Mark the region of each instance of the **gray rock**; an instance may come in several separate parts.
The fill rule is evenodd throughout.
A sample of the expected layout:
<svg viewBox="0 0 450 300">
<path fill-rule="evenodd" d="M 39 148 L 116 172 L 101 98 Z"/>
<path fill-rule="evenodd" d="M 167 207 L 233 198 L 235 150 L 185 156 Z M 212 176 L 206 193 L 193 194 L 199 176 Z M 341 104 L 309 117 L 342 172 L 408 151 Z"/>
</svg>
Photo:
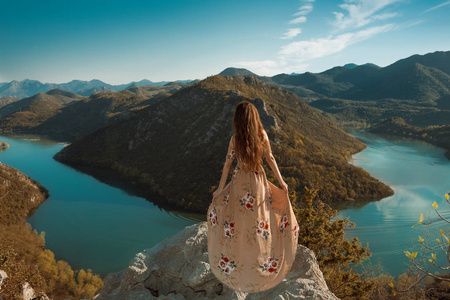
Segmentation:
<svg viewBox="0 0 450 300">
<path fill-rule="evenodd" d="M 304 246 L 298 246 L 295 262 L 291 270 L 283 281 L 272 289 L 258 293 L 249 294 L 233 290 L 222 284 L 211 272 L 207 252 L 207 225 L 205 221 L 185 228 L 180 232 L 168 238 L 151 248 L 138 253 L 130 263 L 129 267 L 123 271 L 107 275 L 104 282 L 104 289 L 93 299 L 100 300 L 109 299 L 113 300 L 124 299 L 169 299 L 173 300 L 190 299 L 316 299 L 328 299 L 333 300 L 338 299 L 333 293 L 329 291 L 313 252 Z"/>
<path fill-rule="evenodd" d="M 28 282 L 26 282 L 22 285 L 23 295 L 23 300 L 31 300 L 35 298 L 36 297 L 34 289 L 31 286 Z"/>
<path fill-rule="evenodd" d="M 8 277 L 5 271 L 1 270 L 0 271 L 0 291 L 2 290 L 2 286 L 5 282 Z"/>
</svg>

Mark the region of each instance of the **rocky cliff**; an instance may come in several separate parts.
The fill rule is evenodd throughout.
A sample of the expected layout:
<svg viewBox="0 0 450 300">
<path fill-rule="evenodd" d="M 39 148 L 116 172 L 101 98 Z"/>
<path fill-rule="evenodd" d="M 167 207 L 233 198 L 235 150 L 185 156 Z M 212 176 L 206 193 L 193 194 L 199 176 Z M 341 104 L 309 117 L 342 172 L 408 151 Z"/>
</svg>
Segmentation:
<svg viewBox="0 0 450 300">
<path fill-rule="evenodd" d="M 338 298 L 332 293 L 328 289 L 313 252 L 304 246 L 298 245 L 296 259 L 291 270 L 283 281 L 275 287 L 264 292 L 248 294 L 232 290 L 217 280 L 211 271 L 208 259 L 207 246 L 207 226 L 205 221 L 188 227 L 151 248 L 138 253 L 132 260 L 128 268 L 120 272 L 107 275 L 104 288 L 101 293 L 95 296 L 94 300 L 120 300 L 169 299 L 261 299 L 322 299 L 333 300 Z"/>
</svg>

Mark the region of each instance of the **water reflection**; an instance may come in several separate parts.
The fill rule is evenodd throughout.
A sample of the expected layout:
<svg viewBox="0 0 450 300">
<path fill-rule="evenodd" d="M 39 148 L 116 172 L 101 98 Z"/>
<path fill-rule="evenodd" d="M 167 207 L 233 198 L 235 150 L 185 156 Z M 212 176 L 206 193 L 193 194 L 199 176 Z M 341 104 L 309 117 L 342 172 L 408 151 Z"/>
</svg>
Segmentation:
<svg viewBox="0 0 450 300">
<path fill-rule="evenodd" d="M 356 228 L 347 230 L 346 236 L 359 238 L 363 245 L 369 243 L 370 250 L 373 254 L 371 261 L 379 261 L 386 271 L 392 275 L 397 276 L 403 273 L 408 262 L 403 252 L 405 250 L 410 250 L 419 245 L 417 241 L 419 235 L 424 236 L 427 225 L 412 227 L 419 219 L 421 212 L 425 218 L 436 219 L 437 215 L 431 205 L 435 200 L 439 206 L 439 212 L 445 217 L 450 217 L 450 208 L 443 195 L 450 190 L 450 163 L 444 155 L 445 151 L 426 143 L 393 137 L 376 135 L 360 131 L 349 133 L 368 145 L 366 149 L 353 156 L 352 163 L 367 170 L 372 176 L 391 186 L 396 194 L 378 201 L 369 203 L 363 207 L 342 209 L 337 216 L 341 218 L 350 217 L 350 220 L 356 223 Z M 429 226 L 430 234 L 439 236 L 439 229 L 448 227 L 442 220 Z"/>
</svg>

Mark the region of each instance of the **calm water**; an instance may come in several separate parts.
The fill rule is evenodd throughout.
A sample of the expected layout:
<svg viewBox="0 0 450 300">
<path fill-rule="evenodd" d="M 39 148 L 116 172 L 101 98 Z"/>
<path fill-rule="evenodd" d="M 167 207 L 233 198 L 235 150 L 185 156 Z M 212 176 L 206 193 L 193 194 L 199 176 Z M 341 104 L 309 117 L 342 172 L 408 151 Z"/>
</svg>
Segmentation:
<svg viewBox="0 0 450 300">
<path fill-rule="evenodd" d="M 410 227 L 418 221 L 421 212 L 426 220 L 428 215 L 431 220 L 438 218 L 432 206 L 434 200 L 439 206 L 438 210 L 445 218 L 450 218 L 449 206 L 443 196 L 450 191 L 450 161 L 444 157 L 444 150 L 425 143 L 399 138 L 385 137 L 364 132 L 350 132 L 350 134 L 368 145 L 365 150 L 353 156 L 353 163 L 365 169 L 373 176 L 391 187 L 396 192 L 393 196 L 368 204 L 362 208 L 356 208 L 341 210 L 337 216 L 341 218 L 348 217 L 357 224 L 355 228 L 347 231 L 347 237 L 357 236 L 364 246 L 368 242 L 372 255 L 371 262 L 381 264 L 386 272 L 396 276 L 404 272 L 409 260 L 404 254 L 404 250 L 422 249 L 418 241 L 418 236 L 426 237 L 425 226 Z M 435 241 L 439 236 L 439 228 L 445 229 L 447 237 L 450 237 L 449 225 L 442 221 L 429 226 L 432 235 L 430 245 L 437 246 Z M 442 255 L 441 265 L 446 266 L 445 261 Z M 428 254 L 427 260 L 432 257 Z"/>
<path fill-rule="evenodd" d="M 0 161 L 16 168 L 39 182 L 49 190 L 50 197 L 28 221 L 39 231 L 46 231 L 46 246 L 56 254 L 57 258 L 67 260 L 75 269 L 84 268 L 91 268 L 94 272 L 103 274 L 124 269 L 137 252 L 149 247 L 189 225 L 198 222 L 202 215 L 182 215 L 160 209 L 145 199 L 129 195 L 121 190 L 107 185 L 53 160 L 52 156 L 65 146 L 49 141 L 25 141 L 1 137 L 1 141 L 9 143 L 11 147 L 4 152 L 0 152 Z M 435 214 L 431 206 L 434 200 L 439 204 L 439 209 L 448 208 L 442 195 L 450 190 L 450 163 L 443 155 L 443 150 L 424 143 L 383 137 L 362 132 L 350 133 L 368 145 L 366 149 L 353 157 L 353 163 L 365 169 L 374 176 L 392 187 L 396 194 L 377 202 L 370 203 L 362 208 L 345 209 L 340 211 L 339 218 L 348 217 L 357 224 L 355 228 L 347 231 L 347 237 L 357 236 L 364 245 L 368 242 L 372 255 L 371 263 L 381 263 L 385 271 L 393 275 L 400 275 L 409 262 L 402 250 L 413 250 L 413 245 L 417 246 L 418 235 L 425 236 L 422 226 L 411 227 L 418 219 L 421 212 L 434 218 Z M 431 227 L 431 233 L 436 234 L 444 224 L 442 222 Z M 448 209 L 443 214 L 450 218 L 450 213 Z"/>
<path fill-rule="evenodd" d="M 189 225 L 197 222 L 201 215 L 179 214 L 160 209 L 145 199 L 130 195 L 121 190 L 102 183 L 90 176 L 79 172 L 52 159 L 53 155 L 62 149 L 64 145 L 45 140 L 37 141 L 27 141 L 1 137 L 0 140 L 10 144 L 10 149 L 0 153 L 0 161 L 19 170 L 33 179 L 38 181 L 49 190 L 50 196 L 28 220 L 37 231 L 46 231 L 46 247 L 54 252 L 57 259 L 62 259 L 68 262 L 74 269 L 89 268 L 96 273 L 104 274 L 121 270 L 127 267 L 129 262 L 135 254 L 153 245 Z"/>
</svg>

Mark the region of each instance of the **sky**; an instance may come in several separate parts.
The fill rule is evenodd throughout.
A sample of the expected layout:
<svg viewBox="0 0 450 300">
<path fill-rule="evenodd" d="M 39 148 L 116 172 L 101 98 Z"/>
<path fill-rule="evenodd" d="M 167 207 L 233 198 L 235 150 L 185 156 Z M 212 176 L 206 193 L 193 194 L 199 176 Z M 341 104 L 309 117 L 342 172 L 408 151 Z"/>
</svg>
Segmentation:
<svg viewBox="0 0 450 300">
<path fill-rule="evenodd" d="M 153 81 L 168 81 L 194 79 L 202 79 L 219 73 L 227 67 L 246 68 L 259 75 L 271 76 L 282 73 L 322 72 L 333 67 L 350 63 L 362 64 L 373 63 L 383 67 L 410 55 L 450 50 L 450 1 L 444 0 L 226 0 L 219 1 L 213 0 L 112 0 L 108 1 L 92 0 L 40 0 L 0 0 L 0 83 L 15 80 L 32 79 L 44 82 L 61 83 L 73 80 L 87 80 L 98 79 L 111 84 L 120 84 L 147 79 Z"/>
</svg>

